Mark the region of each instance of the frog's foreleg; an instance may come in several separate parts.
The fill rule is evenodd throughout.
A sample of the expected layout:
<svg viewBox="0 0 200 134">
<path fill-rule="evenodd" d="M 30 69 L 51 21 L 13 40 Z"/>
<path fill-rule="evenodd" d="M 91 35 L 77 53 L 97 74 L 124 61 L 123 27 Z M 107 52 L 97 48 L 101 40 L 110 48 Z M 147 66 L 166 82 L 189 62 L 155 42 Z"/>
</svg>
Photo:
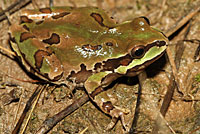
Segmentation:
<svg viewBox="0 0 200 134">
<path fill-rule="evenodd" d="M 123 109 L 118 107 L 114 105 L 113 104 L 111 100 L 105 91 L 104 88 L 108 86 L 109 84 L 120 76 L 119 74 L 115 74 L 108 72 L 100 72 L 95 74 L 94 74 L 88 78 L 88 79 L 84 84 L 87 91 L 90 97 L 99 107 L 103 112 L 111 116 L 112 117 L 112 121 L 111 122 L 108 126 L 107 129 L 109 129 L 113 128 L 116 123 L 118 119 L 120 119 L 124 128 L 127 129 L 124 119 L 124 115 L 128 114 L 128 110 Z"/>
</svg>

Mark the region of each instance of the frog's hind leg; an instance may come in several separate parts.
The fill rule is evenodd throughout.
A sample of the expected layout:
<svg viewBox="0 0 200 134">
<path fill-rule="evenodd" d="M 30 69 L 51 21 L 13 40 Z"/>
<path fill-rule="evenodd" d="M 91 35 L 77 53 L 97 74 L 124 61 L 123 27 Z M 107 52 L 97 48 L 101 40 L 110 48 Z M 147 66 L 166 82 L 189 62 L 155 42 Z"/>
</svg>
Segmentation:
<svg viewBox="0 0 200 134">
<path fill-rule="evenodd" d="M 104 92 L 104 87 L 107 87 L 111 82 L 119 77 L 118 75 L 107 72 L 101 72 L 94 74 L 88 78 L 84 85 L 89 95 L 93 102 L 95 102 L 100 109 L 105 113 L 111 116 L 112 118 L 111 122 L 108 126 L 107 129 L 112 129 L 115 125 L 119 118 L 125 130 L 126 129 L 127 131 L 127 127 L 124 120 L 124 115 L 128 114 L 129 112 L 128 110 L 124 109 L 121 108 L 114 105 L 113 104 L 112 100 L 111 100 L 106 92 Z"/>
<path fill-rule="evenodd" d="M 89 96 L 93 98 L 92 99 L 100 108 L 103 112 L 111 116 L 112 118 L 111 122 L 110 123 L 107 127 L 107 129 L 112 129 L 115 125 L 117 123 L 118 119 L 120 119 L 123 126 L 127 131 L 127 129 L 126 124 L 124 119 L 124 115 L 128 114 L 130 112 L 126 109 L 123 109 L 119 107 L 115 106 L 109 97 L 106 92 L 105 93 L 102 87 L 98 87 L 98 89 L 96 89 L 93 93 L 98 90 L 99 90 L 103 91 L 98 94 L 99 95 L 93 96 L 93 94 L 92 94 Z"/>
</svg>

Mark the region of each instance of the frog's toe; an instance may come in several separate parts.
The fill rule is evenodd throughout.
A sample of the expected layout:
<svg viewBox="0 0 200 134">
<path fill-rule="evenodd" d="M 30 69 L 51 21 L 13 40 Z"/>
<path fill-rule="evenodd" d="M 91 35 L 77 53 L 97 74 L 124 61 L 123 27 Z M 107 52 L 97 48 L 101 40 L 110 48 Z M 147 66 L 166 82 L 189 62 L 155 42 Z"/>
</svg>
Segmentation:
<svg viewBox="0 0 200 134">
<path fill-rule="evenodd" d="M 122 109 L 120 108 L 116 107 L 111 111 L 110 112 L 111 117 L 112 115 L 112 120 L 111 121 L 107 127 L 107 131 L 108 130 L 112 129 L 115 125 L 117 123 L 118 119 L 120 119 L 123 127 L 125 130 L 128 130 L 128 127 L 125 122 L 125 117 L 124 119 L 125 115 L 127 115 L 129 112 L 130 111 L 126 109 Z"/>
</svg>

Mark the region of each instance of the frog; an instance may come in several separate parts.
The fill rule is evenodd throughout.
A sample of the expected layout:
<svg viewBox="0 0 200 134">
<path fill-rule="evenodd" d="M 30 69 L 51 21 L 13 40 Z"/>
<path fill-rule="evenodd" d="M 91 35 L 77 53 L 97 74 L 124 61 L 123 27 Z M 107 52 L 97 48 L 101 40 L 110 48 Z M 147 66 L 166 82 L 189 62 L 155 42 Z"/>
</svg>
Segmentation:
<svg viewBox="0 0 200 134">
<path fill-rule="evenodd" d="M 72 90 L 78 87 L 84 88 L 91 101 L 95 103 L 100 109 L 103 112 L 111 117 L 111 121 L 106 128 L 111 130 L 119 119 L 121 121 L 123 128 L 127 129 L 127 126 L 125 122 L 125 117 L 129 112 L 128 110 L 116 106 L 106 93 L 107 87 L 114 81 L 123 76 L 132 77 L 137 75 L 142 72 L 145 68 L 158 59 L 165 53 L 168 43 L 168 38 L 159 30 L 151 26 L 149 20 L 145 17 L 137 17 L 132 20 L 121 23 L 118 23 L 103 10 L 96 7 L 81 7 L 77 8 L 69 7 L 53 7 L 30 10 L 24 10 L 21 15 L 19 24 L 14 24 L 10 27 L 11 43 L 12 48 L 26 69 L 43 80 L 55 84 L 63 84 Z"/>
</svg>

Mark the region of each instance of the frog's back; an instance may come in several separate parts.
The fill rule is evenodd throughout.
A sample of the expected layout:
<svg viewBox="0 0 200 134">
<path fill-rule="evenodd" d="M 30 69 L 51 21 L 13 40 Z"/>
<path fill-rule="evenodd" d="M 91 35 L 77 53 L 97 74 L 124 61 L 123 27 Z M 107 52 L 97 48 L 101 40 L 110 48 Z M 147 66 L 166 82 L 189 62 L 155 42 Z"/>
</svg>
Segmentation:
<svg viewBox="0 0 200 134">
<path fill-rule="evenodd" d="M 59 79 L 63 76 L 68 76 L 72 70 L 75 72 L 82 70 L 90 70 L 98 68 L 105 70 L 113 71 L 116 68 L 121 65 L 128 65 L 132 59 L 129 53 L 135 52 L 141 45 L 146 46 L 155 45 L 154 41 L 161 40 L 166 40 L 162 33 L 150 27 L 147 21 L 143 18 L 138 18 L 130 22 L 131 21 L 117 25 L 103 10 L 97 8 L 91 7 L 74 8 L 68 7 L 56 7 L 52 8 L 46 8 L 35 10 L 26 10 L 21 17 L 21 25 L 13 25 L 10 30 L 15 42 L 12 46 L 16 53 L 20 56 L 24 63 L 28 63 L 27 66 L 32 68 L 39 74 L 50 80 L 54 80 L 55 81 Z"/>
<path fill-rule="evenodd" d="M 104 12 L 104 10 L 94 7 L 82 7 L 78 8 L 66 7 L 53 7 L 51 8 L 46 8 L 34 10 L 25 10 L 22 14 L 22 16 L 26 16 L 28 21 L 23 21 L 25 22 L 24 24 L 31 28 L 35 29 L 40 28 L 41 31 L 44 27 L 45 26 L 49 28 L 49 30 L 55 30 L 55 29 L 58 25 L 62 25 L 67 26 L 71 24 L 73 27 L 78 29 L 82 28 L 96 30 L 101 31 L 106 29 L 115 27 L 116 25 L 114 21 Z M 50 27 L 49 22 L 54 23 L 55 25 L 52 24 Z M 60 31 L 55 31 L 58 32 Z"/>
<path fill-rule="evenodd" d="M 25 59 L 32 68 L 37 68 L 38 71 L 44 75 L 51 73 L 50 79 L 54 79 L 54 76 L 61 75 L 63 71 L 63 65 L 66 68 L 73 68 L 78 71 L 79 65 L 83 58 L 85 61 L 85 58 L 79 55 L 77 55 L 81 57 L 77 57 L 75 50 L 74 51 L 75 46 L 80 46 L 89 44 L 99 37 L 105 31 L 116 26 L 116 24 L 103 10 L 93 7 L 72 8 L 70 7 L 55 7 L 53 8 L 46 8 L 35 10 L 25 10 L 21 17 L 21 21 L 20 25 L 13 25 L 10 30 L 12 35 L 15 39 L 17 45 L 18 46 L 14 48 L 17 53 Z M 47 63 L 41 62 L 44 61 L 43 57 L 48 57 L 49 59 L 46 58 Z M 66 74 L 69 74 L 68 69 L 64 69 Z M 53 59 L 51 65 L 48 65 L 50 60 Z M 42 56 L 42 58 L 38 57 Z M 58 69 L 58 71 L 54 71 Z"/>
</svg>

